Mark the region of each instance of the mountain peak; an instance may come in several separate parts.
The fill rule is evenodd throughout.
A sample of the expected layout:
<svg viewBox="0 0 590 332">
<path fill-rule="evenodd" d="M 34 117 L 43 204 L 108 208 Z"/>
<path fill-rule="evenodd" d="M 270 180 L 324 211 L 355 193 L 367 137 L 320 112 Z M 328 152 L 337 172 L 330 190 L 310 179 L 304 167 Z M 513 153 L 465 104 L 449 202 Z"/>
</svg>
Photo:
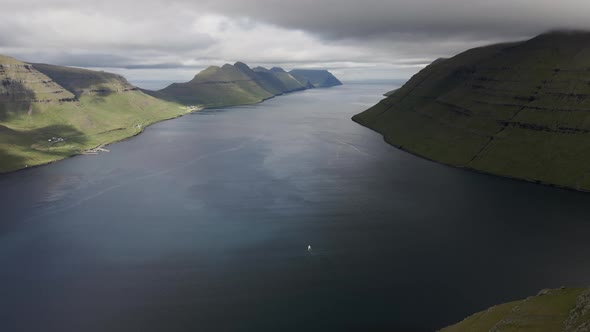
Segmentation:
<svg viewBox="0 0 590 332">
<path fill-rule="evenodd" d="M 239 62 L 235 62 L 234 67 L 239 68 L 237 69 L 241 69 L 250 70 L 251 69 L 248 65 L 242 62 L 238 61 Z"/>
<path fill-rule="evenodd" d="M 252 68 L 253 71 L 258 72 L 269 72 L 271 71 L 266 68 L 261 66 L 256 66 L 258 67 Z"/>
</svg>

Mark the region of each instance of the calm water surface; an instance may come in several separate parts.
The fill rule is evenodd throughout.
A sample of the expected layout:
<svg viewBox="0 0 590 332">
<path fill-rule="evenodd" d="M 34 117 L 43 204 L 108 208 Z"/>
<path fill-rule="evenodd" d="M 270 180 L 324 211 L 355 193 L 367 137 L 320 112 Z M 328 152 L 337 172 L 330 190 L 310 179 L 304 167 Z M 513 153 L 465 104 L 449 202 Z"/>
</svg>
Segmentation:
<svg viewBox="0 0 590 332">
<path fill-rule="evenodd" d="M 254 106 L 205 111 L 149 127 L 143 135 L 109 146 L 111 152 L 95 156 L 80 156 L 45 167 L 0 176 L 0 331 L 428 331 L 445 326 L 490 305 L 534 294 L 543 287 L 590 285 L 590 195 L 502 179 L 446 167 L 409 155 L 385 144 L 379 135 L 350 121 L 350 117 L 379 100 L 393 86 L 352 84 L 347 86 L 289 94 Z"/>
</svg>

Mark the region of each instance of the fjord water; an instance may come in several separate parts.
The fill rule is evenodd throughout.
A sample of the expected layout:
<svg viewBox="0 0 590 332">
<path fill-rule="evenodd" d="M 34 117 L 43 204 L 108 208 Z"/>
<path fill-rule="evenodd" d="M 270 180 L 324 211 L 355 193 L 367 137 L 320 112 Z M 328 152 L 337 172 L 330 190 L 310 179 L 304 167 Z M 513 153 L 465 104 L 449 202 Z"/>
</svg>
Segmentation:
<svg viewBox="0 0 590 332">
<path fill-rule="evenodd" d="M 491 305 L 531 295 L 545 287 L 588 285 L 590 278 L 590 195 L 463 171 L 423 160 L 387 145 L 379 135 L 350 121 L 350 117 L 377 102 L 393 86 L 352 84 L 329 89 L 310 90 L 286 95 L 252 106 L 204 111 L 151 126 L 140 136 L 109 146 L 111 152 L 95 156 L 80 156 L 51 165 L 0 176 L 0 329 L 6 331 L 341 331 L 430 331 L 444 326 Z"/>
</svg>

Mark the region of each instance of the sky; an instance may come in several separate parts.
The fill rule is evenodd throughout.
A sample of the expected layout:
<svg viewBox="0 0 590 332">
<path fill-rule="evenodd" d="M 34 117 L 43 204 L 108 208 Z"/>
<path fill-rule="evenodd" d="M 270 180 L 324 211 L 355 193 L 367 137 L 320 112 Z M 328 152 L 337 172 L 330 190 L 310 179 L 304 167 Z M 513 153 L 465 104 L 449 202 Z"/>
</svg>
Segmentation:
<svg viewBox="0 0 590 332">
<path fill-rule="evenodd" d="M 206 66 L 242 61 L 252 66 L 328 69 L 344 81 L 371 79 L 401 79 L 409 77 L 435 59 L 454 55 L 470 48 L 503 41 L 523 40 L 550 30 L 561 29 L 590 29 L 590 1 L 584 0 L 410 0 L 288 0 L 104 0 L 98 1 L 76 0 L 0 0 L 0 54 L 13 56 L 24 61 L 103 69 L 120 73 L 133 80 L 188 80 Z"/>
</svg>

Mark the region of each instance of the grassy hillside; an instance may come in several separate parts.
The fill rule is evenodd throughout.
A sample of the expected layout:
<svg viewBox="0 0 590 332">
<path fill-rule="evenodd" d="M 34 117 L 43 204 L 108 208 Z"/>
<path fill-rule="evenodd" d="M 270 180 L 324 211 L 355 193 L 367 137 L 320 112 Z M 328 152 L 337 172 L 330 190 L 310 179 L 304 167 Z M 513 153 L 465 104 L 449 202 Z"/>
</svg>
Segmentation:
<svg viewBox="0 0 590 332">
<path fill-rule="evenodd" d="M 105 72 L 43 64 L 28 64 L 0 54 L 0 156 L 0 173 L 47 163 L 80 153 L 92 148 L 126 138 L 141 132 L 147 125 L 184 114 L 196 108 L 182 105 L 213 107 L 252 104 L 286 92 L 303 89 L 302 85 L 289 74 L 279 69 L 268 70 L 260 67 L 254 70 L 239 62 L 234 65 L 227 64 L 221 67 L 210 67 L 196 75 L 190 82 L 173 84 L 159 91 L 143 91 L 133 86 L 122 76 Z"/>
<path fill-rule="evenodd" d="M 253 70 L 268 77 L 271 76 L 278 80 L 282 86 L 282 92 L 284 93 L 302 90 L 307 89 L 303 85 L 288 73 L 279 67 L 274 67 L 270 69 L 271 70 L 261 67 L 257 67 L 253 69 Z"/>
<path fill-rule="evenodd" d="M 137 89 L 133 86 L 123 77 L 119 75 L 100 71 L 91 71 L 83 69 L 43 64 L 31 64 L 35 69 L 51 78 L 56 83 L 75 94 L 78 97 L 85 95 L 99 95 L 104 96 L 113 93 Z"/>
<path fill-rule="evenodd" d="M 358 122 L 383 134 L 388 143 L 439 162 L 505 176 L 585 190 L 590 190 L 590 39 L 590 33 L 566 33 L 556 32 L 538 36 L 528 41 L 495 45 L 473 49 L 449 59 L 441 59 L 422 70 L 402 87 L 370 109 L 352 118 Z"/>
<path fill-rule="evenodd" d="M 342 84 L 336 77 L 326 70 L 317 70 L 299 69 L 295 69 L 288 72 L 303 85 L 307 87 L 313 87 L 317 88 L 337 86 Z"/>
<path fill-rule="evenodd" d="M 262 67 L 251 68 L 242 62 L 237 62 L 233 65 L 227 64 L 221 67 L 212 66 L 197 74 L 191 81 L 184 83 L 174 83 L 160 91 L 143 91 L 155 97 L 177 102 L 187 105 L 199 105 L 205 107 L 215 107 L 250 104 L 258 103 L 264 100 L 284 93 L 318 87 L 327 87 L 341 84 L 333 75 L 326 71 L 314 70 L 302 70 L 298 78 L 277 67 L 270 70 Z M 311 79 L 318 84 L 311 84 Z"/>
<path fill-rule="evenodd" d="M 233 65 L 235 67 L 255 82 L 261 87 L 265 90 L 269 92 L 274 96 L 282 94 L 286 92 L 286 88 L 281 81 L 277 78 L 271 73 L 261 70 L 255 71 L 245 64 L 241 62 L 237 62 Z"/>
<path fill-rule="evenodd" d="M 174 83 L 152 95 L 178 101 L 184 104 L 193 105 L 200 105 L 212 107 L 251 104 L 273 97 L 273 93 L 266 90 L 252 77 L 246 74 L 241 70 L 235 66 L 227 64 L 221 67 L 212 66 L 197 74 L 191 81 L 184 83 Z"/>
<path fill-rule="evenodd" d="M 156 99 L 139 91 L 120 76 L 101 72 L 39 64 L 27 64 L 8 57 L 0 57 L 0 78 L 2 82 L 0 89 L 0 173 L 42 164 L 61 159 L 100 145 L 123 139 L 138 133 L 147 125 L 161 120 L 178 116 L 187 112 L 181 105 Z"/>
<path fill-rule="evenodd" d="M 559 289 L 557 290 L 543 290 L 536 296 L 530 297 L 524 300 L 516 301 L 492 307 L 484 311 L 475 314 L 456 324 L 441 330 L 441 332 L 469 332 L 490 331 L 499 332 L 522 331 L 551 332 L 557 331 L 568 332 L 576 332 L 587 331 L 590 327 L 590 289 Z"/>
</svg>

